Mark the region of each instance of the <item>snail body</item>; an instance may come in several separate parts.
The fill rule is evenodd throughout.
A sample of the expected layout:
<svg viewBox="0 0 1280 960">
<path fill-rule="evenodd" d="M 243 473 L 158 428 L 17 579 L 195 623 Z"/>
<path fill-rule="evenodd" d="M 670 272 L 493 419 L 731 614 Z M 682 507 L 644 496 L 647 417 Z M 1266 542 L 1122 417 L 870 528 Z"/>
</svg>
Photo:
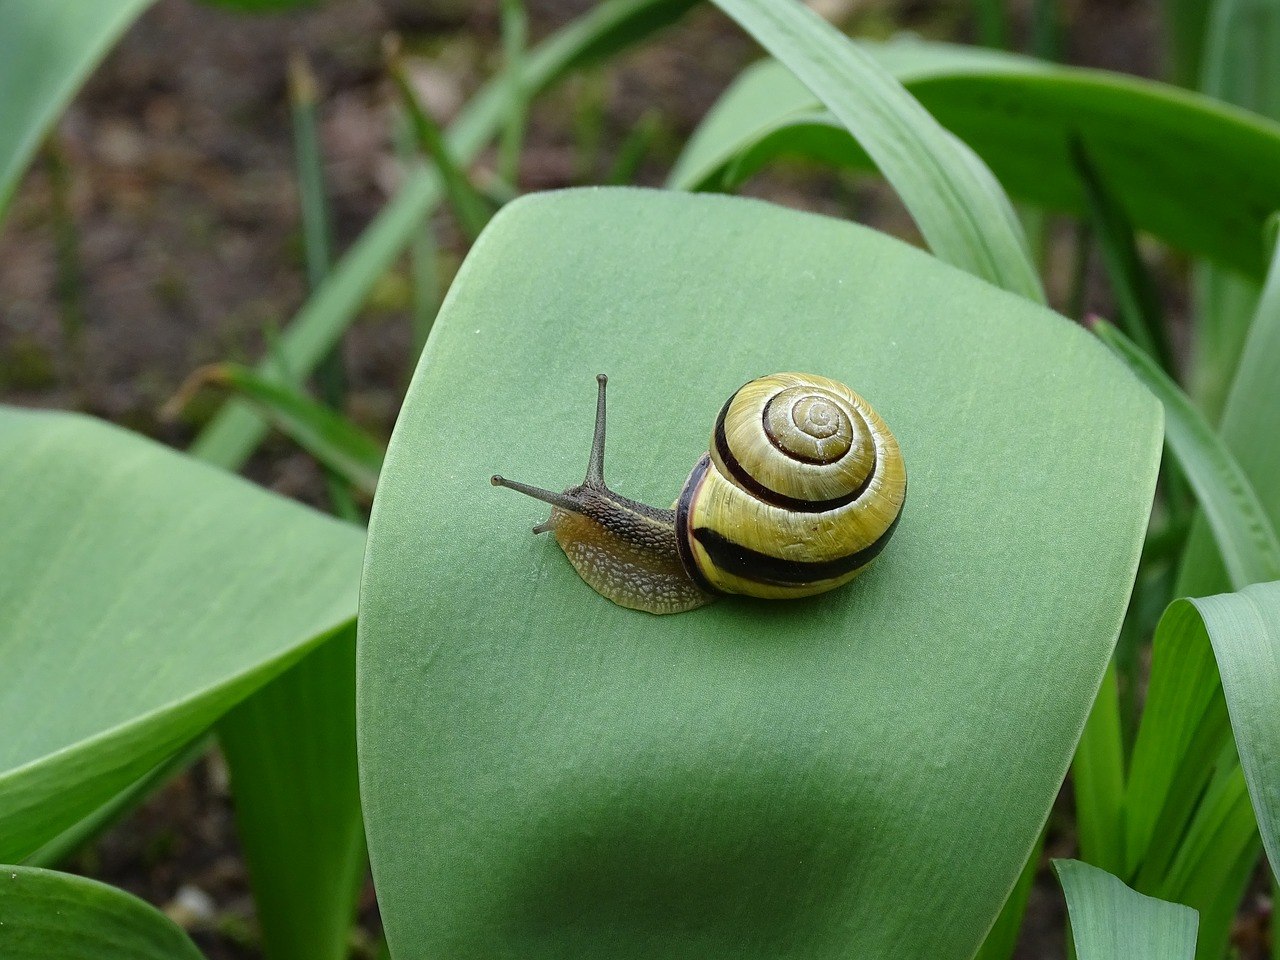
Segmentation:
<svg viewBox="0 0 1280 960">
<path fill-rule="evenodd" d="M 838 587 L 857 576 L 879 554 L 895 530 L 907 490 L 905 467 L 897 440 L 867 402 L 840 382 L 809 374 L 781 373 L 748 382 L 728 399 L 715 422 L 709 451 L 696 462 L 672 509 L 655 508 L 626 498 L 607 488 L 603 475 L 606 378 L 600 374 L 595 435 L 584 483 L 557 493 L 495 476 L 491 481 L 551 504 L 551 517 L 533 532 L 551 532 L 585 582 L 617 604 L 654 613 L 674 613 L 699 607 L 726 593 L 777 599 L 810 596 Z"/>
</svg>

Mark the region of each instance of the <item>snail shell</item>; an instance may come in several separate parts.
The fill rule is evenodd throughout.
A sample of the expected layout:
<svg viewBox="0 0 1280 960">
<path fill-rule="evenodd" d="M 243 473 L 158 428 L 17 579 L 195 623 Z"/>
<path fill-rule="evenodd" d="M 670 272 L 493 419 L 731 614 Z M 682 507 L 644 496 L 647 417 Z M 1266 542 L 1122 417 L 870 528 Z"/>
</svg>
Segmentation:
<svg viewBox="0 0 1280 960">
<path fill-rule="evenodd" d="M 899 445 L 883 421 L 863 398 L 839 382 L 812 374 L 782 373 L 750 381 L 731 396 L 715 421 L 709 452 L 697 461 L 671 511 L 631 501 L 606 487 L 603 476 L 606 377 L 600 375 L 595 436 L 585 482 L 560 494 L 495 476 L 491 481 L 552 504 L 552 516 L 534 532 L 552 531 L 585 582 L 618 604 L 655 613 L 671 613 L 696 608 L 727 592 L 776 599 L 808 596 L 835 588 L 857 576 L 881 552 L 896 527 L 906 493 L 906 472 Z"/>
</svg>

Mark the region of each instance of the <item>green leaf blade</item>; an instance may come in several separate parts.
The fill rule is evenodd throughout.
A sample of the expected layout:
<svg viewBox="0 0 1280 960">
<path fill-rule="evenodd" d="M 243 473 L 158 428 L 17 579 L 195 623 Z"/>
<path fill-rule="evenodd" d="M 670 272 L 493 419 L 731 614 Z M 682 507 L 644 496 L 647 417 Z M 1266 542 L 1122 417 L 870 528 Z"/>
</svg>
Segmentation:
<svg viewBox="0 0 1280 960">
<path fill-rule="evenodd" d="M 360 616 L 358 714 L 362 787 L 376 884 L 393 954 L 411 956 L 677 958 L 973 956 L 1037 841 L 1112 650 L 1146 525 L 1161 440 L 1158 406 L 1108 354 L 1071 323 L 871 230 L 748 201 L 629 190 L 591 190 L 520 199 L 497 216 L 472 252 L 445 304 L 398 423 L 375 501 Z M 576 482 L 585 464 L 596 372 L 611 374 L 609 475 L 625 496 L 667 504 L 706 443 L 716 409 L 740 382 L 771 369 L 808 369 L 848 381 L 874 404 L 902 442 L 913 486 L 900 528 L 874 569 L 845 590 L 792 605 L 731 598 L 704 610 L 662 619 L 614 607 L 584 586 L 554 544 L 526 532 L 545 512 L 487 483 L 493 473 L 551 486 Z M 472 421 L 478 403 L 485 411 L 485 440 L 447 425 Z"/>
<path fill-rule="evenodd" d="M 824 103 L 857 139 L 898 192 L 936 256 L 1008 290 L 1042 303 L 1045 297 L 1012 206 L 990 171 L 968 148 L 946 132 L 900 84 L 860 48 L 810 10 L 791 0 L 714 0 L 717 4 L 785 65 Z"/>
<path fill-rule="evenodd" d="M 1185 906 L 1156 899 L 1133 891 L 1108 872 L 1078 861 L 1058 859 L 1053 862 L 1066 895 L 1076 953 L 1080 960 L 1189 960 L 1195 955 L 1198 918 L 1195 910 Z"/>
<path fill-rule="evenodd" d="M 185 932 L 155 908 L 122 890 L 85 878 L 29 867 L 0 865 L 0 955 L 7 960 L 205 960 Z"/>
<path fill-rule="evenodd" d="M 0 512 L 8 526 L 0 551 L 0 646 L 8 675 L 0 690 L 0 723 L 8 732 L 0 744 L 0 860 L 25 857 L 195 738 L 232 705 L 279 673 L 351 619 L 363 546 L 362 532 L 147 441 L 85 417 L 0 408 Z"/>
</svg>

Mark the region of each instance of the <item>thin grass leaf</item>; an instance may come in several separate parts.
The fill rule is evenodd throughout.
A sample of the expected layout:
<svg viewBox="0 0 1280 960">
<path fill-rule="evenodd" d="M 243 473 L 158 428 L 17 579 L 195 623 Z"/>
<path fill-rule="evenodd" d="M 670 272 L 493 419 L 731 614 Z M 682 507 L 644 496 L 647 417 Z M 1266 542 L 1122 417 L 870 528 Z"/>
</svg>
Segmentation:
<svg viewBox="0 0 1280 960">
<path fill-rule="evenodd" d="M 1076 956 L 1081 960 L 1190 960 L 1195 954 L 1198 917 L 1195 910 L 1179 904 L 1166 902 L 1136 892 L 1108 872 L 1075 860 L 1055 859 L 1053 863 L 1066 896 Z"/>
<path fill-rule="evenodd" d="M 267 378 L 250 368 L 235 364 L 219 364 L 197 370 L 163 412 L 173 418 L 194 393 L 206 386 L 215 386 L 232 392 L 256 406 L 268 420 L 323 464 L 372 496 L 384 456 L 382 445 L 344 417 L 297 389 Z"/>
<path fill-rule="evenodd" d="M 0 0 L 0 89 L 5 93 L 0 98 L 0 220 L 3 216 L 19 180 L 49 130 L 76 91 L 112 45 L 153 0 L 44 0 L 35 4 L 27 0 Z"/>
<path fill-rule="evenodd" d="M 1112 326 L 1100 320 L 1095 322 L 1094 331 L 1158 398 L 1166 410 L 1166 441 L 1185 472 L 1218 542 L 1229 576 L 1236 587 L 1280 578 L 1280 541 L 1249 479 L 1221 438 L 1217 435 L 1174 382 L 1152 360 Z"/>
<path fill-rule="evenodd" d="M 984 46 L 996 49 L 1007 49 L 1009 45 L 1009 34 L 1007 18 L 1003 0 L 975 0 L 979 42 Z"/>
<path fill-rule="evenodd" d="M 443 195 L 442 184 L 434 170 L 419 170 L 411 176 L 342 258 L 322 286 L 313 293 L 283 333 L 281 347 L 294 383 L 307 376 L 333 347 L 354 318 L 376 280 L 386 272 L 420 228 L 428 213 L 440 203 Z M 576 67 L 629 46 L 682 16 L 696 0 L 605 0 L 535 48 L 525 60 L 525 86 L 531 96 L 551 86 Z M 264 418 L 244 402 L 232 402 L 201 432 L 191 450 L 210 463 L 236 468 L 246 460 L 268 429 Z M 447 140 L 454 156 L 467 163 L 501 128 L 505 115 L 505 78 L 499 78 L 487 85 L 469 104 L 452 127 Z M 265 376 L 282 378 L 275 366 L 266 362 L 257 371 Z"/>
<path fill-rule="evenodd" d="M 501 0 L 500 17 L 504 70 L 508 85 L 507 117 L 498 148 L 498 169 L 500 177 L 513 188 L 518 189 L 520 160 L 523 147 L 528 98 L 524 78 L 524 63 L 528 41 L 528 17 L 523 0 Z"/>
<path fill-rule="evenodd" d="M 1085 203 L 1066 143 L 1077 136 L 1089 145 L 1092 161 L 1124 205 L 1135 226 L 1173 245 L 1260 279 L 1268 263 L 1258 239 L 1280 193 L 1280 125 L 1180 89 L 1105 72 L 1058 66 L 1006 53 L 905 40 L 858 45 L 903 83 L 942 124 L 975 149 L 1015 199 L 1078 215 Z M 798 155 L 857 169 L 875 169 L 869 157 L 809 90 L 781 65 L 768 61 L 744 72 L 699 127 L 670 176 L 669 185 L 681 189 L 722 189 L 727 168 L 733 168 L 735 183 L 778 156 Z M 1186 148 L 1153 156 L 1153 144 L 1182 143 Z"/>
<path fill-rule="evenodd" d="M 345 960 L 349 955 L 350 932 L 367 861 L 356 767 L 354 684 L 354 629 L 336 636 L 220 720 L 217 731 L 229 765 L 238 833 L 243 844 L 263 939 L 264 955 L 271 960 Z"/>
<path fill-rule="evenodd" d="M 1172 357 L 1164 327 L 1164 319 L 1158 292 L 1138 249 L 1134 228 L 1121 201 L 1105 182 L 1090 157 L 1085 143 L 1077 138 L 1072 140 L 1070 149 L 1086 198 L 1089 215 L 1126 334 L 1136 346 L 1157 360 L 1163 369 L 1171 370 Z"/>
<path fill-rule="evenodd" d="M 662 114 L 656 110 L 649 110 L 644 113 L 618 149 L 613 166 L 605 178 L 604 183 L 617 186 L 627 185 L 634 181 L 645 158 L 663 129 Z"/>
<path fill-rule="evenodd" d="M 814 12 L 793 0 L 714 0 L 719 6 L 790 70 L 833 113 L 862 146 L 899 195 L 935 255 L 994 284 L 1040 303 L 1045 299 L 1013 208 L 994 176 L 973 152 L 949 133 L 876 61 Z"/>
<path fill-rule="evenodd" d="M 23 866 L 0 866 L 0 955 L 7 960 L 204 960 L 203 955 L 180 927 L 151 905 L 115 887 L 82 877 Z"/>
<path fill-rule="evenodd" d="M 390 40 L 387 45 L 387 69 L 399 92 L 418 145 L 424 155 L 430 159 L 441 176 L 447 198 L 460 226 L 469 239 L 474 241 L 495 212 L 491 202 L 472 183 L 469 175 L 455 158 L 442 130 L 424 107 L 412 85 L 398 41 Z"/>
<path fill-rule="evenodd" d="M 1274 120 L 1280 120 L 1280 6 L 1268 0 L 1217 0 L 1202 7 L 1211 8 L 1205 45 L 1205 62 L 1199 88 L 1208 95 Z M 1193 289 L 1196 305 L 1191 373 L 1192 391 L 1211 422 L 1218 422 L 1261 293 L 1256 282 L 1210 264 L 1197 264 L 1193 274 Z M 1274 199 L 1270 207 L 1280 206 Z"/>
<path fill-rule="evenodd" d="M 1275 708 L 1280 699 L 1280 583 L 1251 585 L 1238 592 L 1190 601 L 1200 616 L 1214 651 L 1228 708 L 1236 746 L 1267 854 L 1274 873 L 1280 874 L 1280 713 Z"/>
<path fill-rule="evenodd" d="M 1112 873 L 1123 873 L 1125 864 L 1123 829 L 1125 782 L 1123 746 L 1115 663 L 1107 670 L 1080 740 L 1072 768 L 1079 845 L 1082 857 L 1091 864 Z"/>
</svg>

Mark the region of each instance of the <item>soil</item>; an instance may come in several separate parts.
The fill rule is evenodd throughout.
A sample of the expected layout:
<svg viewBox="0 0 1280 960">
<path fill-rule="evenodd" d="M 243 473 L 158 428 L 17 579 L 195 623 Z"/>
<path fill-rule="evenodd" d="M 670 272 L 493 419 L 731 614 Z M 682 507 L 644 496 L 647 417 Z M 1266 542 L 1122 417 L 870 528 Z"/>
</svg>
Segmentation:
<svg viewBox="0 0 1280 960">
<path fill-rule="evenodd" d="M 306 296 L 286 78 L 289 55 L 305 53 L 318 79 L 326 180 L 339 251 L 353 241 L 394 190 L 399 174 L 391 138 L 392 94 L 382 69 L 382 37 L 398 31 L 413 54 L 415 85 L 436 116 L 447 121 L 499 62 L 497 0 L 338 0 L 297 13 L 247 17 L 181 0 L 160 0 L 125 36 L 76 99 L 23 183 L 0 233 L 0 398 L 9 403 L 84 410 L 183 447 L 213 405 L 176 424 L 161 420 L 157 412 L 195 368 L 214 361 L 258 359 Z M 750 41 L 713 10 L 700 10 L 649 44 L 542 97 L 532 111 L 519 187 L 532 192 L 605 177 L 620 144 L 645 116 L 656 115 L 660 132 L 636 179 L 657 186 L 691 130 L 740 68 L 759 55 Z M 215 752 L 171 783 L 69 864 L 157 903 L 190 929 L 211 960 L 260 957 L 248 885 L 238 851 L 224 766 Z M 388 435 L 413 361 L 404 267 L 381 281 L 341 348 L 350 415 L 377 434 Z M 1160 48 L 1154 0 L 1079 0 L 1067 4 L 1066 60 L 1155 76 Z M 756 176 L 744 191 L 786 205 L 854 218 L 911 239 L 912 225 L 892 195 L 879 184 L 821 171 L 782 169 Z M 899 26 L 944 39 L 972 40 L 971 4 L 962 0 L 825 0 L 816 4 L 864 35 L 885 35 Z M 323 506 L 325 484 L 307 457 L 276 437 L 254 458 L 249 474 L 276 490 Z M 1042 869 L 1034 889 L 1018 957 L 1028 960 L 1063 956 L 1063 906 L 1057 883 Z M 528 0 L 535 40 L 592 6 L 594 0 Z M 371 885 L 364 893 L 352 956 L 375 956 L 379 930 Z M 456 268 L 466 246 L 453 220 L 443 213 L 435 218 L 444 275 Z M 1046 855 L 1071 855 L 1075 841 L 1054 816 Z M 1031 3 L 1014 3 L 1014 40 L 1026 44 Z M 1105 309 L 1106 292 L 1094 279 L 1087 303 Z M 495 161 L 487 155 L 474 167 L 480 180 Z"/>
</svg>

